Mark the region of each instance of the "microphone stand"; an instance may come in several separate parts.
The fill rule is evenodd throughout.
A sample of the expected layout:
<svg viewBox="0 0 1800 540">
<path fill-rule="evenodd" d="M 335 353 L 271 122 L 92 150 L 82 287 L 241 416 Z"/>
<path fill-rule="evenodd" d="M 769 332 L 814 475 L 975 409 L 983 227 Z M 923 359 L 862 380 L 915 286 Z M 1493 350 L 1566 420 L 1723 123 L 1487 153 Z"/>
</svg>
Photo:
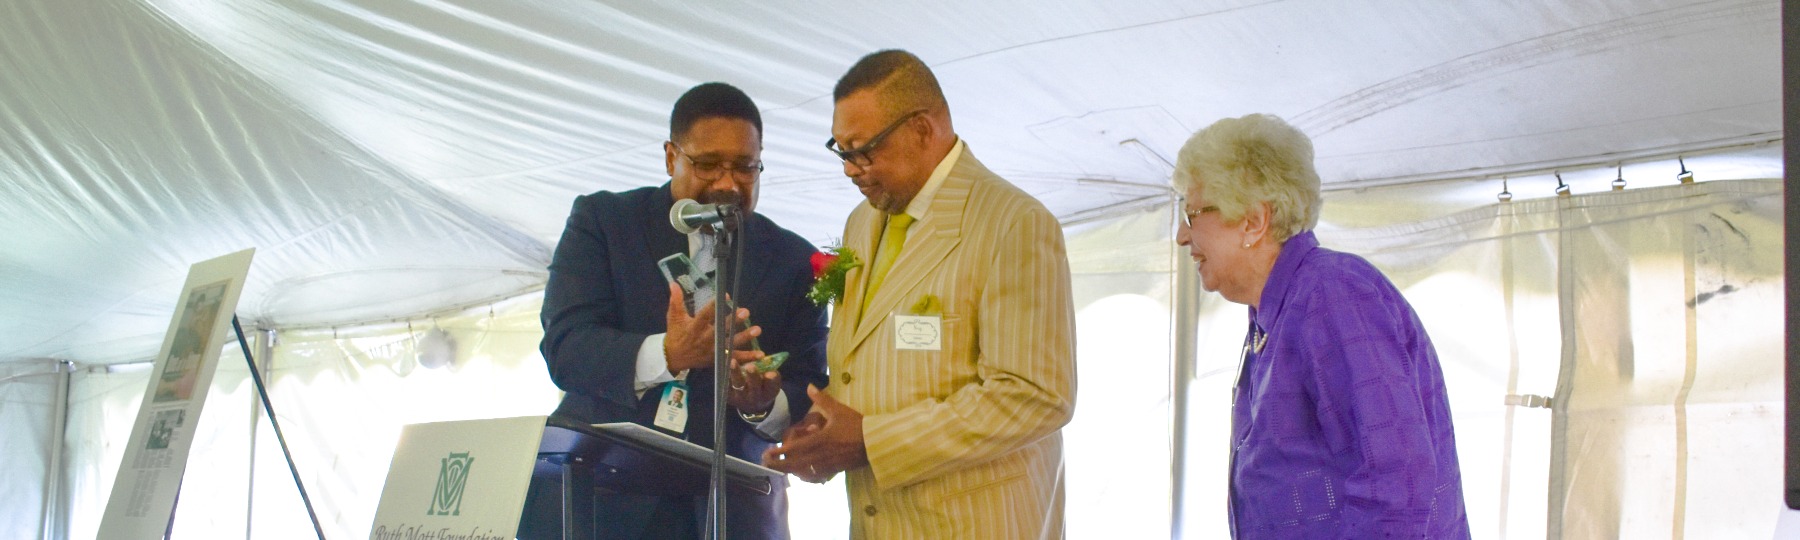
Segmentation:
<svg viewBox="0 0 1800 540">
<path fill-rule="evenodd" d="M 717 275 L 714 279 L 715 291 L 713 386 L 713 459 L 709 494 L 710 538 L 720 540 L 727 539 L 726 488 L 727 442 L 725 438 L 725 418 L 728 411 L 726 399 L 729 382 L 729 352 L 732 334 L 729 323 L 735 311 L 735 305 L 728 301 L 729 293 L 736 284 L 728 270 L 741 216 L 733 206 L 720 205 L 721 221 L 713 227 L 712 232 L 715 236 L 714 256 Z"/>
</svg>

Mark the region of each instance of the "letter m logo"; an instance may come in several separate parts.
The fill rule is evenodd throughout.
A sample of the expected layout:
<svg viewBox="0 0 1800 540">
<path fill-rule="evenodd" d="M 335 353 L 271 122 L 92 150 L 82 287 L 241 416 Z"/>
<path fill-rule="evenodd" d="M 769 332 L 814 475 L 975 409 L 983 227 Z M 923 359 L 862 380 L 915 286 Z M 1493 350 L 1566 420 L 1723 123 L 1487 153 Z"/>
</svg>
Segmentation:
<svg viewBox="0 0 1800 540">
<path fill-rule="evenodd" d="M 450 453 L 442 462 L 431 506 L 427 513 L 428 516 L 453 516 L 460 515 L 460 506 L 469 471 L 473 461 L 468 452 L 462 453 Z"/>
</svg>

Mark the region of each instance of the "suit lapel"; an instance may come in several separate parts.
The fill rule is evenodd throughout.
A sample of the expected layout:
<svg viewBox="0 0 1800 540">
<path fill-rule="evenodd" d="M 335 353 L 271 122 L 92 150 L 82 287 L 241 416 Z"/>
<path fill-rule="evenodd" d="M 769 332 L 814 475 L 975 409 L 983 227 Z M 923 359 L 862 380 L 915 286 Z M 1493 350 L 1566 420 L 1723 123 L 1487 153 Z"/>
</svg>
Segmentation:
<svg viewBox="0 0 1800 540">
<path fill-rule="evenodd" d="M 760 297 L 760 285 L 764 280 L 764 268 L 777 265 L 752 262 L 759 257 L 771 257 L 771 253 L 754 250 L 749 247 L 758 244 L 757 239 L 766 232 L 759 227 L 753 215 L 746 215 L 743 222 L 743 229 L 735 240 L 746 248 L 740 251 L 735 249 L 733 254 L 742 253 L 743 257 L 734 259 L 733 264 L 742 269 L 731 277 L 742 278 L 741 282 L 731 284 L 737 295 L 732 298 L 737 306 L 748 307 L 757 304 L 756 300 Z M 756 318 L 753 311 L 752 317 L 753 323 Z"/>
<path fill-rule="evenodd" d="M 849 217 L 851 225 L 846 230 L 845 247 L 852 249 L 862 264 L 846 272 L 845 289 L 837 307 L 846 324 L 844 328 L 854 331 L 860 320 L 863 296 L 874 255 L 873 251 L 878 243 L 882 222 L 882 214 L 864 201 Z M 853 335 L 850 331 L 843 335 Z"/>
<path fill-rule="evenodd" d="M 964 168 L 974 161 L 966 153 L 940 187 L 934 196 L 924 218 L 914 225 L 905 247 L 894 262 L 880 288 L 870 300 L 868 312 L 859 319 L 851 346 L 853 350 L 861 345 L 885 319 L 888 314 L 898 309 L 912 289 L 933 274 L 960 242 L 962 232 L 964 209 L 974 178 Z"/>
<path fill-rule="evenodd" d="M 653 287 L 663 293 L 651 295 L 648 300 L 654 309 L 641 315 L 648 317 L 642 321 L 651 327 L 662 329 L 665 325 L 665 315 L 668 305 L 665 279 L 656 263 L 660 259 L 669 255 L 686 252 L 686 240 L 667 223 L 667 211 L 673 204 L 670 184 L 666 183 L 658 189 L 650 193 L 641 210 L 636 212 L 635 231 L 628 240 L 640 256 L 623 259 L 630 261 L 631 282 Z"/>
<path fill-rule="evenodd" d="M 639 239 L 651 263 L 651 270 L 656 273 L 660 281 L 660 271 L 656 269 L 654 263 L 664 257 L 677 253 L 687 253 L 686 237 L 673 230 L 667 219 L 668 210 L 673 206 L 672 192 L 670 184 L 666 183 L 651 195 L 647 207 L 639 216 L 642 229 L 639 235 Z"/>
</svg>

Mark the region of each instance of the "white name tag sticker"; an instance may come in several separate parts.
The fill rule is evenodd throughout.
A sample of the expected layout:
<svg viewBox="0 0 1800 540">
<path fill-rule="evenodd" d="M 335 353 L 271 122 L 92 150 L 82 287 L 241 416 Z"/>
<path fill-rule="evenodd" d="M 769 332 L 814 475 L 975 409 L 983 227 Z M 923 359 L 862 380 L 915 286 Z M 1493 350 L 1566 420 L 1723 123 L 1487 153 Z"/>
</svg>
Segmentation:
<svg viewBox="0 0 1800 540">
<path fill-rule="evenodd" d="M 941 350 L 942 334 L 942 322 L 940 316 L 916 316 L 894 315 L 895 341 L 895 347 L 899 350 L 910 350 L 937 351 Z"/>
</svg>

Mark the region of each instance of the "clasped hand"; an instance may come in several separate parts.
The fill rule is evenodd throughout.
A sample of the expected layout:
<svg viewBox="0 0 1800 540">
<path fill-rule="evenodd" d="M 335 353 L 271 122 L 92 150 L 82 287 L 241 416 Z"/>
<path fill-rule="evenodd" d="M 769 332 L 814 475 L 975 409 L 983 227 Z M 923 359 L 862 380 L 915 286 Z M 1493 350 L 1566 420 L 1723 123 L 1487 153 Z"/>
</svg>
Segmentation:
<svg viewBox="0 0 1800 540">
<path fill-rule="evenodd" d="M 838 401 L 814 386 L 808 385 L 807 393 L 813 402 L 811 412 L 801 422 L 790 427 L 784 435 L 782 443 L 764 452 L 763 465 L 776 470 L 792 474 L 808 482 L 824 483 L 840 472 L 867 466 L 869 463 L 862 431 L 862 414 Z"/>
</svg>

